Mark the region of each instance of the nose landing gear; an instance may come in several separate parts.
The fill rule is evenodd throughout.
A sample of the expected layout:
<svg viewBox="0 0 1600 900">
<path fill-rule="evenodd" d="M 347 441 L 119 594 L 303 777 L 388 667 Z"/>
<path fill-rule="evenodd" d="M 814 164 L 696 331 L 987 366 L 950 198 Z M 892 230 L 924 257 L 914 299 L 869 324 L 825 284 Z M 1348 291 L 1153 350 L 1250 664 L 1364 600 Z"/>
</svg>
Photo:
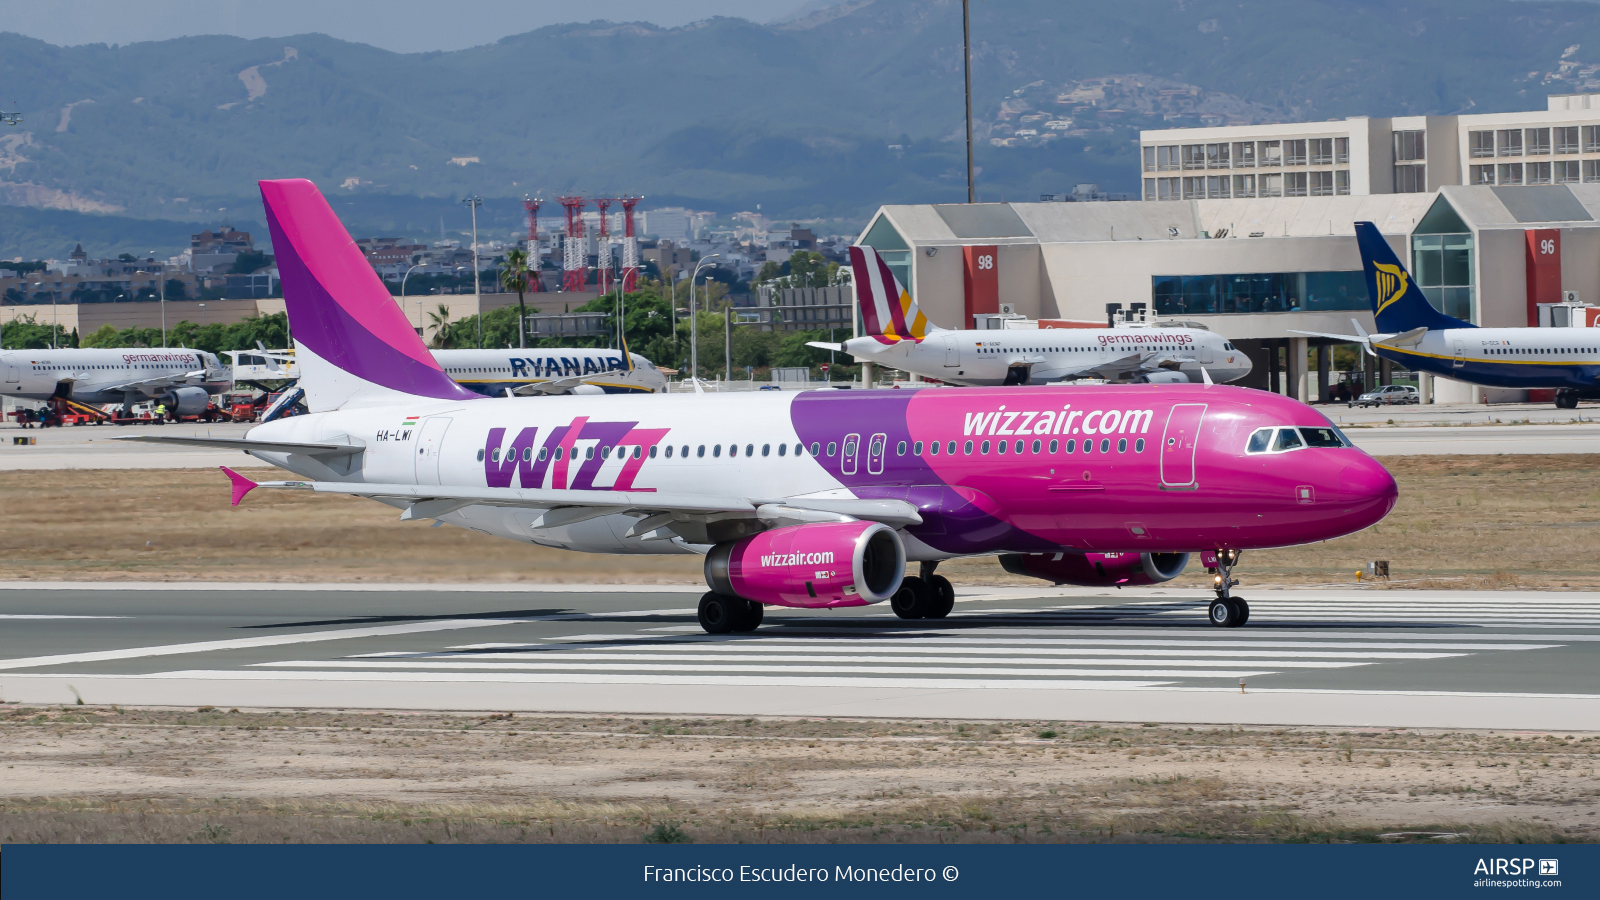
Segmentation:
<svg viewBox="0 0 1600 900">
<path fill-rule="evenodd" d="M 1217 550 L 1215 554 L 1217 564 L 1214 570 L 1214 589 L 1216 597 L 1209 606 L 1208 615 L 1211 624 L 1220 627 L 1241 627 L 1249 620 L 1249 607 L 1245 599 L 1231 596 L 1231 588 L 1239 584 L 1237 579 L 1232 578 L 1232 569 L 1238 562 L 1241 552 L 1237 550 Z"/>
</svg>

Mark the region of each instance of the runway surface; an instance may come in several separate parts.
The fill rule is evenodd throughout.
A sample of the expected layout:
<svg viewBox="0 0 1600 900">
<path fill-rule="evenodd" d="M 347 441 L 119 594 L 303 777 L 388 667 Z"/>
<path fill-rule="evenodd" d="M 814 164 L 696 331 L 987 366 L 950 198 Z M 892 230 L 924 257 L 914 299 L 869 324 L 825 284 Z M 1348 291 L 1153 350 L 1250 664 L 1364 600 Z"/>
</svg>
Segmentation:
<svg viewBox="0 0 1600 900">
<path fill-rule="evenodd" d="M 1001 718 L 1600 731 L 1600 594 L 1511 592 L 1262 591 L 1251 594 L 1252 620 L 1244 629 L 1217 630 L 1204 622 L 1205 596 L 1187 591 L 966 590 L 953 615 L 942 621 L 901 621 L 882 606 L 831 612 L 772 610 L 754 635 L 703 635 L 693 616 L 699 590 L 598 587 L 499 590 L 349 589 L 251 585 L 106 589 L 102 586 L 16 587 L 0 591 L 0 697 L 9 702 L 244 707 L 408 708 L 620 713 Z"/>
</svg>

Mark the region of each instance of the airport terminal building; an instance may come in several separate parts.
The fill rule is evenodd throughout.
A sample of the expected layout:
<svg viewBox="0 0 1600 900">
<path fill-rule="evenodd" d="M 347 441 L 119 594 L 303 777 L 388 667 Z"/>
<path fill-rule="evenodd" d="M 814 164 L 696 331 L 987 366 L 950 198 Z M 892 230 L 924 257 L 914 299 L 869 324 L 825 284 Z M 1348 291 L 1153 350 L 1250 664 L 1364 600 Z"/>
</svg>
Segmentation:
<svg viewBox="0 0 1600 900">
<path fill-rule="evenodd" d="M 1464 153 L 1451 158 L 1426 125 L 1427 137 L 1396 140 L 1392 119 L 1381 140 L 1371 137 L 1372 120 L 1364 120 L 1366 154 L 1347 153 L 1346 178 L 1330 178 L 1327 192 L 1266 195 L 1236 196 L 1230 168 L 1228 195 L 1185 195 L 1146 191 L 1145 201 L 1013 203 L 883 206 L 857 241 L 879 251 L 933 322 L 944 328 L 971 328 L 982 313 L 999 313 L 1002 305 L 1029 319 L 1107 320 L 1109 310 L 1148 310 L 1158 318 L 1198 323 L 1229 338 L 1250 354 L 1256 367 L 1247 384 L 1315 400 L 1327 394 L 1332 342 L 1306 338 L 1295 331 L 1353 334 L 1351 319 L 1374 329 L 1352 225 L 1357 221 L 1376 222 L 1434 304 L 1448 314 L 1487 326 L 1539 325 L 1541 306 L 1573 301 L 1600 305 L 1600 139 L 1596 134 L 1594 183 L 1583 177 L 1591 161 L 1582 153 L 1572 160 L 1580 177 L 1526 184 L 1528 166 L 1553 165 L 1554 153 L 1532 163 L 1522 156 L 1520 176 L 1464 185 L 1444 178 L 1452 165 L 1472 166 L 1471 133 L 1512 131 L 1455 122 L 1452 133 L 1470 140 Z M 1181 166 L 1186 147 L 1228 146 L 1228 164 L 1236 162 L 1233 131 L 1277 129 L 1270 141 L 1288 141 L 1296 125 L 1147 132 L 1147 150 L 1176 147 Z M 1571 127 L 1581 139 L 1592 129 L 1600 133 L 1600 95 L 1559 98 L 1576 124 L 1521 123 L 1520 150 L 1528 149 L 1526 132 Z M 1385 152 L 1382 178 L 1372 174 L 1377 146 L 1440 150 L 1446 162 L 1394 160 Z M 1440 380 L 1436 392 L 1440 401 L 1468 401 L 1480 396 L 1469 387 Z M 1541 117 L 1545 112 L 1454 118 L 1491 119 Z M 1382 371 L 1369 373 L 1366 384 L 1387 379 Z M 1412 164 L 1425 171 L 1394 174 Z"/>
</svg>

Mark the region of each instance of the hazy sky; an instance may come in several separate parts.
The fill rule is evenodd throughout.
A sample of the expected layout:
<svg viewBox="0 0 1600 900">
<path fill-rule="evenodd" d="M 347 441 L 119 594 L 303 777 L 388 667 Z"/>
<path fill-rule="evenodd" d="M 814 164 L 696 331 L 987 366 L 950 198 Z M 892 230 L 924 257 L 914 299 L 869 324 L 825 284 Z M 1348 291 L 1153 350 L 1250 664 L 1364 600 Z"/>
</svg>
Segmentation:
<svg viewBox="0 0 1600 900">
<path fill-rule="evenodd" d="M 719 15 L 736 16 L 762 22 L 787 17 L 798 8 L 833 5 L 825 0 L 601 0 L 557 3 L 550 0 L 388 0 L 376 3 L 347 0 L 27 0 L 0 0 L 0 31 L 13 31 L 60 45 L 95 43 L 122 44 L 201 34 L 228 34 L 250 38 L 317 32 L 401 52 L 457 49 L 489 43 L 502 37 L 553 24 L 590 20 L 646 21 L 670 27 Z"/>
</svg>

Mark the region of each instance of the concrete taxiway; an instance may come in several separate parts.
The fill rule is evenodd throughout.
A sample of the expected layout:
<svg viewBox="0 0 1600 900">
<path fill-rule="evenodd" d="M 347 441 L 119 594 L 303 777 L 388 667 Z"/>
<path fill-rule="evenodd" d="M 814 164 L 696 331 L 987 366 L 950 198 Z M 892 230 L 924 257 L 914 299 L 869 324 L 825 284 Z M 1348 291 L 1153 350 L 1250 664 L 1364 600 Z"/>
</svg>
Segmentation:
<svg viewBox="0 0 1600 900">
<path fill-rule="evenodd" d="M 0 589 L 0 697 L 9 702 L 246 707 L 401 708 L 613 713 L 1055 719 L 1299 725 L 1600 730 L 1600 593 L 1263 590 L 1251 593 L 1252 619 L 1244 629 L 1219 630 L 1205 624 L 1203 593 L 1160 589 L 1116 592 L 1019 588 L 966 590 L 953 615 L 942 621 L 901 621 L 882 606 L 826 612 L 772 609 L 754 635 L 707 636 L 694 621 L 698 589 L 586 587 L 405 589 L 248 585 L 124 586 L 58 585 Z"/>
<path fill-rule="evenodd" d="M 263 465 L 240 451 L 116 441 L 111 438 L 139 434 L 162 434 L 240 438 L 253 426 L 248 424 L 219 423 L 117 426 L 95 425 L 24 429 L 12 424 L 0 427 L 0 471 L 58 469 L 119 469 L 212 468 L 219 465 Z M 15 445 L 13 437 L 33 437 L 38 443 L 31 445 Z"/>
</svg>

